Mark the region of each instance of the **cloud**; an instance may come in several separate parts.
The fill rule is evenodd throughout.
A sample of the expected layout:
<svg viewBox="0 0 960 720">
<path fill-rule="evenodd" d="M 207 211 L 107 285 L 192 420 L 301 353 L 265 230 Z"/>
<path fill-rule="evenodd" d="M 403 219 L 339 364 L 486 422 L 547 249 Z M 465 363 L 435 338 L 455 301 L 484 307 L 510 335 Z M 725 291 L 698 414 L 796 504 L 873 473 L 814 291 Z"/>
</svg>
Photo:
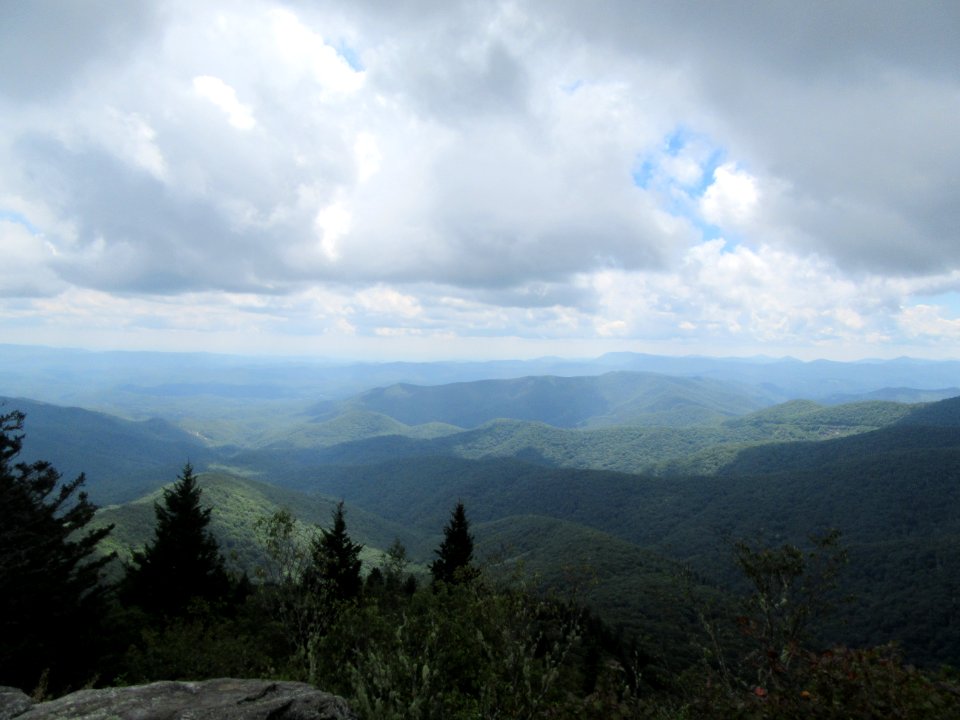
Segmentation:
<svg viewBox="0 0 960 720">
<path fill-rule="evenodd" d="M 939 340 L 946 339 L 952 342 L 960 341 L 960 318 L 949 319 L 942 316 L 943 308 L 935 306 L 921 304 L 904 308 L 897 318 L 898 323 L 906 334 L 912 338 L 935 339 Z"/>
<path fill-rule="evenodd" d="M 78 5 L 49 0 L 36 0 L 27 4 L 9 3 L 0 10 L 0 65 L 8 70 L 0 74 L 0 94 L 18 102 L 44 102 L 54 95 L 68 93 L 79 79 L 107 71 L 112 64 L 122 62 L 144 42 L 152 32 L 156 20 L 154 8 L 149 3 L 127 3 L 120 6 L 106 0 L 95 0 Z"/>
<path fill-rule="evenodd" d="M 755 211 L 760 199 L 756 180 L 747 173 L 738 169 L 733 164 L 724 164 L 714 171 L 713 182 L 709 185 L 700 201 L 700 210 L 704 218 L 712 224 L 727 227 L 737 227 L 749 220 Z"/>
<path fill-rule="evenodd" d="M 770 2 L 757 7 L 640 2 L 518 2 L 419 4 L 309 3 L 254 0 L 217 6 L 175 1 L 120 9 L 94 1 L 80 12 L 56 3 L 13 4 L 0 9 L 0 61 L 19 70 L 0 77 L 0 226 L 15 263 L 0 273 L 3 294 L 28 297 L 91 293 L 173 322 L 163 309 L 191 296 L 217 321 L 248 328 L 255 312 L 215 298 L 260 298 L 258 333 L 379 335 L 498 334 L 502 337 L 663 339 L 792 344 L 916 338 L 952 337 L 948 307 L 934 321 L 917 309 L 958 288 L 960 208 L 954 174 L 959 163 L 960 49 L 953 36 L 960 12 L 950 4 L 847 3 L 815 8 L 802 3 Z"/>
<path fill-rule="evenodd" d="M 48 267 L 55 256 L 54 248 L 40 236 L 33 233 L 21 222 L 3 217 L 5 213 L 0 213 L 0 245 L 3 249 L 3 261 L 0 265 L 0 297 L 32 297 L 52 295 L 63 289 L 64 285 Z"/>
<path fill-rule="evenodd" d="M 194 77 L 192 84 L 195 92 L 202 97 L 210 101 L 225 113 L 230 124 L 234 127 L 241 130 L 251 130 L 256 124 L 251 108 L 238 100 L 235 90 L 229 85 L 219 78 L 207 75 Z"/>
</svg>

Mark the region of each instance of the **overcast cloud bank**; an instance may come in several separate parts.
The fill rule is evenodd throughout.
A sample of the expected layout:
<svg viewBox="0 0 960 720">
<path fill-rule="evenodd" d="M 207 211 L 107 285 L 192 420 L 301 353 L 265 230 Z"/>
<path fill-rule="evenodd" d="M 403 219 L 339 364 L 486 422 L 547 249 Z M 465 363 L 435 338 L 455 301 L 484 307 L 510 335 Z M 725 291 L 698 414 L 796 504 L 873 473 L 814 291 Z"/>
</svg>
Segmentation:
<svg viewBox="0 0 960 720">
<path fill-rule="evenodd" d="M 87 346 L 426 357 L 596 353 L 607 349 L 844 357 L 915 355 L 955 357 L 960 334 L 960 129 L 960 8 L 952 3 L 835 3 L 471 2 L 382 4 L 269 2 L 191 3 L 6 3 L 0 11 L 0 137 L 0 337 L 3 341 Z"/>
</svg>

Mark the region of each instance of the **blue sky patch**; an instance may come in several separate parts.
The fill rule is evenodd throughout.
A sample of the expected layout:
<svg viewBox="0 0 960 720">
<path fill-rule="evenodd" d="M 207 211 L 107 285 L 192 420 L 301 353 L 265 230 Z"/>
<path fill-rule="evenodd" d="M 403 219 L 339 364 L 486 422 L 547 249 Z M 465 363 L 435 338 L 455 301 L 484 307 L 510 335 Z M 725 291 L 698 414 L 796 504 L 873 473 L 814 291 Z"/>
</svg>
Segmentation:
<svg viewBox="0 0 960 720">
<path fill-rule="evenodd" d="M 680 125 L 664 137 L 661 150 L 638 155 L 634 165 L 633 180 L 636 186 L 647 189 L 660 176 L 661 184 L 669 188 L 679 189 L 692 198 L 699 198 L 713 182 L 716 169 L 723 164 L 726 157 L 725 149 L 717 146 L 705 135 L 693 131 L 682 125 Z M 663 157 L 678 158 L 692 145 L 699 145 L 690 159 L 698 163 L 701 171 L 698 179 L 694 182 L 682 182 L 676 179 L 672 179 L 658 173 Z M 701 159 L 708 148 L 709 152 L 705 159 Z"/>
<path fill-rule="evenodd" d="M 725 157 L 725 152 L 721 149 L 717 148 L 711 153 L 706 162 L 702 167 L 703 171 L 699 182 L 690 188 L 690 193 L 696 197 L 702 197 L 706 190 L 713 182 L 716 169 L 722 165 Z"/>
<path fill-rule="evenodd" d="M 645 158 L 636 166 L 632 174 L 634 185 L 641 188 L 647 189 L 650 183 L 653 178 L 655 167 L 653 160 L 649 158 Z"/>
<path fill-rule="evenodd" d="M 688 139 L 690 135 L 689 131 L 684 126 L 678 126 L 674 131 L 666 136 L 665 141 L 665 151 L 667 155 L 674 156 L 678 155 L 680 151 L 688 144 Z"/>
<path fill-rule="evenodd" d="M 356 50 L 348 45 L 342 38 L 336 45 L 335 49 L 340 56 L 349 64 L 352 69 L 358 72 L 366 70 L 360 59 L 359 54 Z"/>
<path fill-rule="evenodd" d="M 950 291 L 937 294 L 919 294 L 912 297 L 916 304 L 933 305 L 941 307 L 949 311 L 950 315 L 955 318 L 960 318 L 960 291 Z"/>
<path fill-rule="evenodd" d="M 643 189 L 659 191 L 663 198 L 662 209 L 677 217 L 684 217 L 700 230 L 704 241 L 722 238 L 727 242 L 725 252 L 733 251 L 739 244 L 739 238 L 700 217 L 698 202 L 715 180 L 715 171 L 725 162 L 726 154 L 724 149 L 715 145 L 708 136 L 693 131 L 683 125 L 679 125 L 664 137 L 662 145 L 655 151 L 638 155 L 635 161 L 632 176 L 634 185 Z M 695 179 L 686 178 L 682 179 L 671 174 L 663 165 L 673 162 L 672 158 L 683 158 L 686 150 L 689 154 L 689 158 L 699 170 Z"/>
<path fill-rule="evenodd" d="M 0 221 L 7 221 L 19 224 L 28 230 L 34 236 L 41 234 L 39 229 L 35 226 L 21 213 L 3 208 L 0 208 Z"/>
</svg>

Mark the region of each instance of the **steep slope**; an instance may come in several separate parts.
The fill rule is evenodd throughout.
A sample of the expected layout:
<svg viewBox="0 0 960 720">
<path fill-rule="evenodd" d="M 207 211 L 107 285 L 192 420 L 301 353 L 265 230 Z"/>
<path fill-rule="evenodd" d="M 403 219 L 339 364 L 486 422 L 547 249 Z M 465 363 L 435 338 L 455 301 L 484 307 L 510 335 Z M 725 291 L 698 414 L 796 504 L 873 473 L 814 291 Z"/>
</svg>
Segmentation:
<svg viewBox="0 0 960 720">
<path fill-rule="evenodd" d="M 682 570 L 679 564 L 603 532 L 545 516 L 513 515 L 487 523 L 473 522 L 476 561 L 495 578 L 523 584 L 562 599 L 587 604 L 601 619 L 643 639 L 642 649 L 657 666 L 682 668 L 697 658 L 683 654 L 695 629 L 694 603 L 716 602 L 721 595 L 704 585 L 678 583 Z M 335 501 L 329 498 L 286 490 L 220 473 L 205 473 L 199 477 L 203 504 L 212 509 L 210 526 L 232 568 L 253 573 L 266 561 L 255 534 L 256 522 L 281 507 L 291 508 L 298 520 L 301 539 L 305 541 L 311 525 L 328 526 Z M 360 555 L 366 568 L 378 565 L 382 558 L 381 550 L 398 538 L 406 545 L 416 563 L 410 569 L 422 573 L 440 539 L 440 525 L 427 529 L 411 528 L 410 524 L 389 522 L 354 505 L 347 506 L 348 529 L 352 538 L 366 545 Z M 125 558 L 153 536 L 154 504 L 162 495 L 159 490 L 133 502 L 101 509 L 93 523 L 98 526 L 113 524 L 115 529 L 101 549 Z"/>
<path fill-rule="evenodd" d="M 200 468 L 217 455 L 200 440 L 160 419 L 135 422 L 113 416 L 72 407 L 62 407 L 19 398 L 0 398 L 0 407 L 4 412 L 19 410 L 25 413 L 23 461 L 48 460 L 66 477 L 71 478 L 85 471 L 87 477 L 86 489 L 91 499 L 99 504 L 131 500 L 175 478 L 178 471 L 188 459 Z"/>
<path fill-rule="evenodd" d="M 709 587 L 682 579 L 685 569 L 678 563 L 603 532 L 565 521 L 539 515 L 518 515 L 474 525 L 478 555 L 490 563 L 492 572 L 516 578 L 562 599 L 585 603 L 607 622 L 627 633 L 642 638 L 642 648 L 661 666 L 685 667 L 699 659 L 690 640 L 700 630 L 696 617 L 696 608 L 730 600 Z"/>
<path fill-rule="evenodd" d="M 802 541 L 807 535 L 834 527 L 842 529 L 856 568 L 846 589 L 858 596 L 857 605 L 842 611 L 847 628 L 839 637 L 855 643 L 874 642 L 887 629 L 889 637 L 902 639 L 912 656 L 928 661 L 960 662 L 960 628 L 950 621 L 960 589 L 960 556 L 952 539 L 960 537 L 960 433 L 956 427 L 959 399 L 914 409 L 901 423 L 843 438 L 816 442 L 784 443 L 745 449 L 714 478 L 658 478 L 540 466 L 509 459 L 472 462 L 454 458 L 420 458 L 366 466 L 317 468 L 288 480 L 337 495 L 384 516 L 437 526 L 455 501 L 463 500 L 477 522 L 489 522 L 519 514 L 533 514 L 573 522 L 690 562 L 696 570 L 723 582 L 733 579 L 728 550 L 733 539 L 762 537 L 773 543 Z"/>
<path fill-rule="evenodd" d="M 960 397 L 955 397 L 950 399 L 927 404 L 917 407 L 910 413 L 901 419 L 898 424 L 902 426 L 933 427 L 941 427 L 960 428 Z"/>
<path fill-rule="evenodd" d="M 908 454 L 922 462 L 921 452 L 956 448 L 960 439 L 960 397 L 917 406 L 906 406 L 907 411 L 893 423 L 875 431 L 818 443 L 777 443 L 745 449 L 718 472 L 725 476 L 736 476 L 821 470 L 828 466 L 844 467 L 852 461 L 876 464 L 880 457 Z"/>
<path fill-rule="evenodd" d="M 283 508 L 290 510 L 300 523 L 304 536 L 310 526 L 328 527 L 337 499 L 294 491 L 218 472 L 199 475 L 203 506 L 212 508 L 210 528 L 232 565 L 252 572 L 265 561 L 255 528 L 258 521 Z M 398 538 L 405 544 L 413 557 L 425 557 L 440 536 L 439 525 L 434 533 L 414 533 L 402 524 L 384 520 L 360 508 L 350 507 L 347 511 L 348 528 L 352 538 L 366 546 L 361 556 L 367 564 L 379 562 L 380 552 Z M 117 552 L 122 559 L 128 557 L 131 549 L 140 548 L 152 538 L 155 520 L 154 505 L 163 495 L 159 489 L 132 502 L 104 507 L 99 510 L 94 524 L 98 526 L 114 524 L 115 528 L 101 548 L 106 552 Z"/>
<path fill-rule="evenodd" d="M 823 406 L 806 400 L 794 400 L 725 422 L 723 427 L 726 437 L 687 455 L 670 457 L 657 466 L 656 472 L 668 475 L 708 475 L 719 473 L 758 472 L 735 464 L 739 460 L 744 461 L 751 456 L 747 449 L 752 447 L 781 446 L 786 442 L 816 441 L 858 435 L 895 424 L 913 412 L 914 406 L 890 402 L 872 401 L 833 406 Z M 760 450 L 756 455 L 772 458 L 765 471 L 778 468 L 778 456 L 764 456 Z M 806 446 L 796 445 L 794 449 L 803 456 Z"/>
</svg>

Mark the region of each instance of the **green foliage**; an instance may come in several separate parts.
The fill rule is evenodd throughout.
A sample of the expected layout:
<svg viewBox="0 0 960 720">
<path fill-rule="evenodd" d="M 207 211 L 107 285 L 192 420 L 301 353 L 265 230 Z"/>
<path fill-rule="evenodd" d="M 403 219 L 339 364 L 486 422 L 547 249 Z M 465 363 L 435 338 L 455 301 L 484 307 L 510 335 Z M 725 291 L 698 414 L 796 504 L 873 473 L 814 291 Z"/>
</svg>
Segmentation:
<svg viewBox="0 0 960 720">
<path fill-rule="evenodd" d="M 310 563 L 306 568 L 302 580 L 306 592 L 322 593 L 336 602 L 347 602 L 353 600 L 359 595 L 362 585 L 360 572 L 361 566 L 360 553 L 363 546 L 352 541 L 346 530 L 346 524 L 344 516 L 344 503 L 339 502 L 333 514 L 333 524 L 330 529 L 320 528 L 320 533 L 311 540 Z"/>
<path fill-rule="evenodd" d="M 839 568 L 846 562 L 846 553 L 838 546 L 839 534 L 834 532 L 812 540 L 813 548 L 806 553 L 796 546 L 752 547 L 740 542 L 736 547 L 736 561 L 751 589 L 744 602 L 744 614 L 736 618 L 744 642 L 736 646 L 740 657 L 728 663 L 726 653 L 712 656 L 713 662 L 705 677 L 687 673 L 687 681 L 692 687 L 690 708 L 697 718 L 835 718 L 839 720 L 885 718 L 954 718 L 960 710 L 960 688 L 955 681 L 937 680 L 903 664 L 898 652 L 889 645 L 866 650 L 851 650 L 841 647 L 823 651 L 810 650 L 806 630 L 815 617 L 829 608 L 829 600 Z M 719 637 L 715 627 L 707 627 L 716 645 Z"/>
<path fill-rule="evenodd" d="M 280 624 L 271 620 L 258 595 L 251 595 L 234 617 L 224 617 L 219 609 L 199 600 L 194 600 L 182 615 L 161 626 L 155 625 L 137 609 L 116 613 L 116 623 L 132 637 L 112 667 L 115 683 L 138 684 L 162 680 L 198 680 L 221 677 L 268 677 L 281 675 L 290 652 L 290 645 Z"/>
<path fill-rule="evenodd" d="M 331 597 L 324 601 L 337 610 L 309 629 L 306 654 L 290 646 L 286 625 L 268 619 L 275 586 L 263 585 L 234 620 L 225 620 L 200 608 L 162 630 L 145 630 L 142 642 L 126 656 L 124 681 L 240 674 L 301 679 L 346 696 L 362 718 L 390 720 L 397 718 L 685 718 L 952 718 L 960 708 L 955 680 L 933 677 L 905 666 L 892 649 L 812 651 L 803 646 L 803 625 L 814 616 L 841 558 L 834 534 L 817 540 L 809 552 L 789 545 L 773 548 L 738 545 L 739 563 L 753 590 L 745 603 L 746 620 L 728 612 L 722 618 L 744 631 L 744 641 L 729 647 L 730 667 L 690 668 L 675 683 L 651 684 L 650 670 L 639 651 L 589 615 L 577 603 L 552 601 L 514 579 L 508 584 L 496 584 L 482 574 L 469 584 L 442 584 L 410 594 L 369 595 L 346 605 Z M 272 578 L 296 578 L 296 566 L 309 557 L 304 543 L 296 538 L 296 525 L 289 514 L 279 513 L 260 525 L 272 555 L 289 560 Z M 405 554 L 397 544 L 383 565 L 402 575 Z"/>
<path fill-rule="evenodd" d="M 452 585 L 419 592 L 390 613 L 372 605 L 358 606 L 343 614 L 317 646 L 324 661 L 315 680 L 348 696 L 364 718 L 402 718 L 547 717 L 550 708 L 563 701 L 571 667 L 571 652 L 580 640 L 580 615 L 577 611 L 543 601 L 519 591 L 497 590 L 482 582 Z"/>
<path fill-rule="evenodd" d="M 780 543 L 801 543 L 810 531 L 842 526 L 854 562 L 849 590 L 857 598 L 827 625 L 831 639 L 858 645 L 898 641 L 913 662 L 960 662 L 960 626 L 951 621 L 952 598 L 960 591 L 960 558 L 954 550 L 960 526 L 955 510 L 960 486 L 958 434 L 951 428 L 929 428 L 904 425 L 816 443 L 786 444 L 744 451 L 737 462 L 764 474 L 697 478 L 654 477 L 550 467 L 509 459 L 474 461 L 445 457 L 422 457 L 354 467 L 324 467 L 276 477 L 310 492 L 306 495 L 242 479 L 205 475 L 205 492 L 216 501 L 211 525 L 247 567 L 262 561 L 253 548 L 252 518 L 280 504 L 296 508 L 305 522 L 324 522 L 334 506 L 318 492 L 345 499 L 351 506 L 351 534 L 366 544 L 363 560 L 371 568 L 380 561 L 372 548 L 384 548 L 399 536 L 415 561 L 427 558 L 439 542 L 435 531 L 448 520 L 450 508 L 462 498 L 478 526 L 519 516 L 539 516 L 569 524 L 562 534 L 603 533 L 583 539 L 595 549 L 577 563 L 596 567 L 597 584 L 590 597 L 614 621 L 647 626 L 649 603 L 639 589 L 651 565 L 635 554 L 638 550 L 687 562 L 704 577 L 729 588 L 736 583 L 736 570 L 724 551 L 726 538 L 766 536 Z M 102 512 L 103 522 L 116 522 L 118 537 L 127 531 L 120 508 Z M 530 529 L 531 539 L 551 543 L 555 530 L 541 523 Z M 567 557 L 573 544 L 559 544 L 551 559 Z M 522 540 L 514 534 L 503 542 Z"/>
<path fill-rule="evenodd" d="M 269 617 L 281 627 L 295 658 L 304 663 L 311 661 L 312 642 L 329 623 L 332 614 L 322 585 L 308 591 L 303 581 L 311 564 L 311 557 L 308 548 L 313 540 L 312 536 L 299 536 L 296 522 L 288 510 L 280 510 L 269 516 L 261 518 L 257 523 L 257 534 L 265 549 L 269 561 L 258 569 L 257 575 L 262 584 L 260 589 L 261 607 Z"/>
<path fill-rule="evenodd" d="M 430 565 L 431 573 L 435 582 L 452 583 L 468 582 L 472 577 L 475 571 L 471 566 L 473 555 L 473 538 L 469 531 L 469 524 L 463 503 L 458 502 L 451 514 L 450 520 L 444 528 L 444 538 L 440 546 L 435 552 L 437 557 Z"/>
<path fill-rule="evenodd" d="M 231 583 L 216 541 L 208 530 L 211 510 L 200 505 L 201 491 L 191 465 L 187 463 L 175 484 L 164 492 L 163 503 L 155 503 L 156 526 L 153 540 L 141 551 L 134 551 L 122 584 L 122 594 L 126 601 L 140 607 L 158 617 L 173 618 L 183 614 L 196 598 L 214 604 L 227 601 L 231 592 Z"/>
<path fill-rule="evenodd" d="M 794 659 L 808 641 L 810 626 L 831 607 L 829 597 L 836 586 L 836 576 L 847 559 L 847 552 L 839 546 L 840 533 L 834 530 L 821 537 L 811 538 L 813 548 L 806 553 L 795 545 L 786 544 L 778 548 L 752 547 L 743 541 L 735 545 L 736 563 L 753 590 L 744 603 L 744 614 L 738 618 L 742 633 L 756 645 L 747 659 L 757 670 L 757 684 L 769 690 L 783 686 L 789 675 Z"/>
<path fill-rule="evenodd" d="M 481 538 L 477 548 L 493 577 L 508 579 L 521 572 L 538 591 L 560 594 L 584 605 L 617 630 L 619 636 L 637 641 L 637 666 L 648 683 L 667 684 L 671 676 L 692 664 L 699 658 L 699 651 L 690 641 L 698 626 L 695 607 L 712 603 L 732 615 L 732 604 L 720 591 L 696 578 L 686 578 L 681 564 L 605 533 L 572 523 L 541 516 L 512 516 L 476 526 Z"/>
<path fill-rule="evenodd" d="M 383 580 L 385 593 L 387 597 L 395 596 L 402 592 L 409 595 L 416 591 L 417 585 L 415 577 L 406 573 L 410 564 L 406 547 L 399 539 L 395 539 L 384 556 L 381 567 L 374 569 L 379 571 Z"/>
<path fill-rule="evenodd" d="M 111 532 L 109 527 L 92 530 L 88 525 L 96 510 L 80 489 L 86 480 L 82 474 L 71 482 L 61 483 L 61 474 L 48 462 L 14 463 L 22 448 L 24 414 L 16 411 L 0 415 L 0 507 L 4 513 L 0 530 L 0 683 L 31 690 L 41 679 L 49 690 L 61 690 L 70 684 L 92 680 L 92 661 L 101 645 L 98 633 L 104 605 L 104 588 L 97 584 L 102 568 L 109 558 L 95 556 L 96 545 Z"/>
<path fill-rule="evenodd" d="M 763 686 L 741 687 L 734 691 L 721 684 L 705 684 L 691 672 L 688 679 L 697 696 L 686 706 L 692 717 L 721 720 L 740 718 L 748 720 L 875 720 L 879 718 L 907 720 L 952 720 L 960 715 L 960 688 L 955 679 L 937 678 L 904 664 L 897 649 L 888 645 L 870 649 L 858 650 L 840 647 L 818 653 L 806 651 L 797 654 L 791 687 L 769 690 Z"/>
<path fill-rule="evenodd" d="M 475 461 L 435 457 L 398 460 L 359 467 L 329 467 L 309 475 L 310 488 L 342 496 L 353 505 L 395 521 L 410 520 L 424 531 L 443 522 L 449 507 L 461 497 L 471 508 L 471 517 L 479 524 L 518 515 L 546 516 L 598 530 L 635 545 L 688 562 L 700 574 L 729 588 L 736 583 L 736 570 L 723 551 L 725 538 L 765 536 L 781 543 L 801 543 L 808 533 L 842 526 L 852 556 L 858 560 L 850 591 L 858 599 L 840 612 L 844 622 L 830 626 L 833 639 L 857 645 L 898 639 L 911 662 L 960 662 L 960 626 L 950 620 L 953 598 L 960 589 L 957 553 L 950 550 L 952 540 L 960 535 L 960 518 L 955 511 L 960 496 L 960 437 L 955 428 L 904 424 L 826 441 L 777 444 L 743 450 L 717 477 L 671 478 L 545 467 L 510 459 Z"/>
<path fill-rule="evenodd" d="M 252 571 L 268 561 L 256 529 L 259 519 L 285 508 L 296 508 L 296 535 L 306 538 L 315 526 L 327 523 L 338 501 L 313 493 L 307 494 L 221 471 L 202 473 L 204 504 L 211 509 L 209 529 L 217 540 L 231 571 Z M 115 524 L 114 531 L 103 546 L 104 550 L 117 552 L 122 559 L 129 560 L 131 547 L 142 547 L 150 541 L 154 532 L 154 504 L 163 498 L 159 490 L 134 502 L 100 509 L 94 521 L 95 525 Z M 419 556 L 425 556 L 433 546 L 433 538 L 424 536 L 401 523 L 387 520 L 355 506 L 351 511 L 351 535 L 364 544 L 360 557 L 367 565 L 379 562 L 380 552 L 374 548 L 387 547 L 396 537 Z"/>
</svg>

